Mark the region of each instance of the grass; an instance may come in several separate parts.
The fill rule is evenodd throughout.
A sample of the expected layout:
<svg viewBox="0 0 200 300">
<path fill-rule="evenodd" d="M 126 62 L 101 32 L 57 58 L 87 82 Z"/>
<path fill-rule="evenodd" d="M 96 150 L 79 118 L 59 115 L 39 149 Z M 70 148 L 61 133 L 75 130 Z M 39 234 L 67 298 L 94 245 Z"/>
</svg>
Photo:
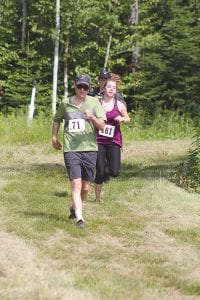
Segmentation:
<svg viewBox="0 0 200 300">
<path fill-rule="evenodd" d="M 165 112 L 155 112 L 155 116 L 149 116 L 147 112 L 141 111 L 138 111 L 130 113 L 131 119 L 131 123 L 128 125 L 122 126 L 123 136 L 126 141 L 139 140 L 153 140 L 174 139 L 172 140 L 193 136 L 195 128 L 199 128 L 199 118 L 192 120 L 188 115 L 179 115 L 179 112 L 163 111 Z M 41 114 L 36 117 L 32 122 L 27 122 L 27 116 L 19 113 L 8 115 L 9 116 L 0 115 L 0 134 L 1 144 L 6 145 L 14 145 L 12 144 L 21 145 L 25 145 L 41 143 L 47 143 L 51 137 L 51 127 L 52 117 Z"/>
<path fill-rule="evenodd" d="M 1 139 L 0 154 L 1 163 L 0 174 L 0 299 L 9 299 L 31 300 L 40 299 L 67 299 L 71 300 L 82 299 L 135 299 L 200 299 L 200 285 L 199 281 L 200 267 L 199 250 L 200 246 L 199 231 L 200 218 L 199 214 L 200 204 L 200 195 L 193 193 L 189 193 L 176 185 L 170 178 L 175 166 L 184 158 L 192 140 L 181 130 L 178 134 L 182 139 L 169 139 L 168 130 L 166 132 L 166 140 L 158 141 L 144 140 L 138 130 L 138 140 L 130 141 L 129 129 L 124 132 L 126 142 L 122 154 L 122 169 L 120 177 L 110 181 L 104 186 L 102 203 L 94 203 L 94 188 L 92 184 L 88 199 L 84 204 L 84 214 L 87 226 L 83 231 L 76 228 L 74 221 L 68 219 L 70 200 L 70 188 L 63 162 L 62 154 L 53 150 L 50 141 L 50 119 L 37 118 L 30 127 L 24 116 L 2 118 L 0 134 Z M 156 128 L 152 128 L 152 135 L 156 136 Z M 137 132 L 133 130 L 132 136 Z"/>
<path fill-rule="evenodd" d="M 139 110 L 130 114 L 131 118 L 131 122 L 129 126 L 123 126 L 123 132 L 127 140 L 131 141 L 134 140 L 153 140 L 174 139 L 178 139 L 191 136 L 194 134 L 194 130 L 199 127 L 199 117 L 194 120 L 189 116 L 185 114 L 186 115 L 180 115 L 178 111 L 161 111 L 163 112 L 156 111 L 154 115 L 150 116 L 147 112 Z"/>
<path fill-rule="evenodd" d="M 0 206 L 1 243 L 0 248 L 0 299 L 139 299 L 184 299 L 188 298 L 198 299 L 200 295 L 199 272 L 200 274 L 199 239 L 199 223 L 200 195 L 188 193 L 174 184 L 169 177 L 175 165 L 182 159 L 191 143 L 189 139 L 173 141 L 135 141 L 126 145 L 122 154 L 123 163 L 121 176 L 117 180 L 112 180 L 104 186 L 103 202 L 99 204 L 94 202 L 94 189 L 92 185 L 88 199 L 84 204 L 84 213 L 87 225 L 85 230 L 78 230 L 73 220 L 68 220 L 68 211 L 70 203 L 70 191 L 61 153 L 52 150 L 50 143 L 27 145 L 1 145 Z"/>
</svg>

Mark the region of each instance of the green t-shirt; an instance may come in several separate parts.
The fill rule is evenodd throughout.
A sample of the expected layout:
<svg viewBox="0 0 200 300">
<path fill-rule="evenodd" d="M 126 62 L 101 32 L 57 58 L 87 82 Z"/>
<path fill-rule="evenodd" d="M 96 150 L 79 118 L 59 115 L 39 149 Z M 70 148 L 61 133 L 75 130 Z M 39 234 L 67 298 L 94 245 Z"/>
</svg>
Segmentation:
<svg viewBox="0 0 200 300">
<path fill-rule="evenodd" d="M 77 107 L 70 103 L 70 98 L 64 99 L 60 105 L 55 115 L 54 120 L 56 122 L 62 122 L 64 119 L 63 138 L 63 152 L 90 151 L 97 151 L 96 133 L 96 129 L 91 121 L 87 120 L 84 116 L 85 109 L 90 109 L 98 119 L 106 120 L 106 116 L 104 111 L 98 99 L 87 95 L 85 101 L 80 108 Z"/>
</svg>

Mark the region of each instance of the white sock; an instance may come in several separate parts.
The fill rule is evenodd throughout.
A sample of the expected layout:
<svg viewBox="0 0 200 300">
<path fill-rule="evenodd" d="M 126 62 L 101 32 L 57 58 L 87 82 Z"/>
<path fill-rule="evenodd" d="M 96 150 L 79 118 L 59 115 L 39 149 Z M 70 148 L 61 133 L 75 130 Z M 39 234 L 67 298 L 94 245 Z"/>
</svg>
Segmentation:
<svg viewBox="0 0 200 300">
<path fill-rule="evenodd" d="M 82 210 L 80 209 L 75 209 L 75 213 L 76 215 L 77 221 L 82 220 L 84 221 L 82 213 Z"/>
</svg>

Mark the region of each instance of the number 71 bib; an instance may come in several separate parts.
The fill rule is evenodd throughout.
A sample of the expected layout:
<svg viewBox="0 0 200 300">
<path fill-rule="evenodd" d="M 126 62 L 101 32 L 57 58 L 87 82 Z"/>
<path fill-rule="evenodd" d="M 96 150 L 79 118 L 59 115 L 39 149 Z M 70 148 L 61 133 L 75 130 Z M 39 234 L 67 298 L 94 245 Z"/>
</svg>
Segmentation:
<svg viewBox="0 0 200 300">
<path fill-rule="evenodd" d="M 109 125 L 107 124 L 104 126 L 104 130 L 102 131 L 103 130 L 99 130 L 99 135 L 100 135 L 112 138 L 114 136 L 115 126 Z"/>
<path fill-rule="evenodd" d="M 69 119 L 68 127 L 68 131 L 71 132 L 81 132 L 85 130 L 85 120 L 83 119 L 71 119 L 70 121 Z"/>
</svg>

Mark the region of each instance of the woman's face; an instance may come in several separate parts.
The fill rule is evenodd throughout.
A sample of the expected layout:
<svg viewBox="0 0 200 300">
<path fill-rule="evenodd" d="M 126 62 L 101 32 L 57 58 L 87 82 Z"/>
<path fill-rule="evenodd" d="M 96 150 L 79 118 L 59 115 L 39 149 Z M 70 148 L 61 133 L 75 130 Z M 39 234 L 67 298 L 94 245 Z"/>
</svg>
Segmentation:
<svg viewBox="0 0 200 300">
<path fill-rule="evenodd" d="M 116 82 L 111 80 L 108 80 L 104 88 L 104 91 L 107 96 L 112 97 L 116 94 Z"/>
</svg>

